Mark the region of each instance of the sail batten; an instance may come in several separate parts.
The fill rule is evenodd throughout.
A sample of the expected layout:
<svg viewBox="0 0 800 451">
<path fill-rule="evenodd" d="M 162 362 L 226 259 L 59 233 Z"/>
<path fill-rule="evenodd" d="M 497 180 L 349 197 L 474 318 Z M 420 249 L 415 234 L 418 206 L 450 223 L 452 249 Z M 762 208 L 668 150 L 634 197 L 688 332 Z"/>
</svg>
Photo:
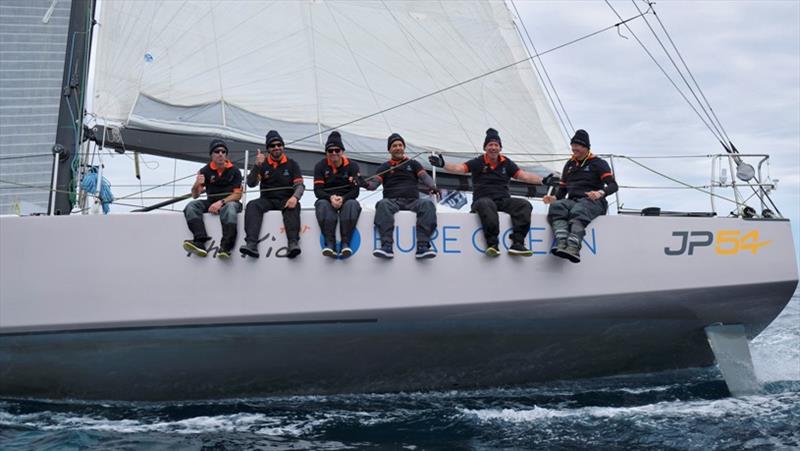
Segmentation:
<svg viewBox="0 0 800 451">
<path fill-rule="evenodd" d="M 403 0 L 382 2 L 309 0 L 286 2 L 233 1 L 222 4 L 201 0 L 182 2 L 121 0 L 104 3 L 97 56 L 94 113 L 103 121 L 141 129 L 219 135 L 260 143 L 269 125 L 279 126 L 284 138 L 303 150 L 322 151 L 320 132 L 339 126 L 352 140 L 348 151 L 372 153 L 385 147 L 385 136 L 398 131 L 421 150 L 470 155 L 481 151 L 484 131 L 490 126 L 500 130 L 506 151 L 535 154 L 563 152 L 567 144 L 529 62 L 523 63 L 453 88 L 447 88 L 527 57 L 508 9 L 502 1 L 477 2 L 465 1 L 420 2 Z"/>
</svg>

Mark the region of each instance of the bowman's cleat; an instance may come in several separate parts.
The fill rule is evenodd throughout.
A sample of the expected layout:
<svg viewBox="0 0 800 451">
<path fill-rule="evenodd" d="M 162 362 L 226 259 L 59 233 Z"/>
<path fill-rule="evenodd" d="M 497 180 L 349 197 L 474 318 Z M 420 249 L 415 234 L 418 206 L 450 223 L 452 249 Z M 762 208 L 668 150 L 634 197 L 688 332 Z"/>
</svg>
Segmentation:
<svg viewBox="0 0 800 451">
<path fill-rule="evenodd" d="M 288 244 L 287 249 L 288 251 L 287 256 L 289 259 L 293 259 L 300 255 L 301 254 L 301 250 L 299 245 L 297 241 L 290 241 Z"/>
<path fill-rule="evenodd" d="M 522 244 L 518 243 L 514 243 L 509 249 L 509 255 L 514 256 L 521 256 L 528 257 L 533 255 L 532 251 L 525 248 Z"/>
<path fill-rule="evenodd" d="M 244 256 L 248 256 L 254 258 L 259 258 L 260 256 L 256 245 L 248 243 L 244 245 L 239 248 L 239 252 Z"/>
<path fill-rule="evenodd" d="M 576 247 L 572 246 L 568 246 L 565 251 L 561 252 L 557 255 L 561 257 L 569 260 L 573 263 L 580 263 L 581 259 L 580 258 L 580 250 Z"/>
<path fill-rule="evenodd" d="M 207 257 L 207 251 L 205 248 L 204 243 L 198 241 L 190 240 L 185 240 L 183 243 L 183 248 L 187 251 L 196 255 L 200 257 Z"/>
<path fill-rule="evenodd" d="M 330 246 L 326 246 L 326 247 L 322 249 L 322 255 L 328 257 L 335 258 L 337 255 L 334 249 L 333 250 Z"/>
<path fill-rule="evenodd" d="M 495 247 L 494 245 L 492 246 L 488 246 L 485 252 L 486 255 L 490 257 L 498 257 L 500 254 L 500 252 L 496 245 Z"/>
<path fill-rule="evenodd" d="M 436 257 L 437 253 L 429 244 L 418 244 L 417 249 L 415 256 L 418 259 L 428 259 Z"/>
<path fill-rule="evenodd" d="M 391 244 L 384 244 L 379 248 L 374 250 L 372 255 L 379 258 L 392 259 L 394 255 L 393 253 L 393 249 Z"/>
<path fill-rule="evenodd" d="M 353 253 L 352 249 L 350 248 L 348 244 L 342 244 L 342 248 L 340 252 L 340 256 L 344 258 L 350 257 Z"/>
<path fill-rule="evenodd" d="M 217 254 L 216 255 L 217 258 L 226 260 L 230 258 L 230 250 L 219 250 Z"/>
</svg>

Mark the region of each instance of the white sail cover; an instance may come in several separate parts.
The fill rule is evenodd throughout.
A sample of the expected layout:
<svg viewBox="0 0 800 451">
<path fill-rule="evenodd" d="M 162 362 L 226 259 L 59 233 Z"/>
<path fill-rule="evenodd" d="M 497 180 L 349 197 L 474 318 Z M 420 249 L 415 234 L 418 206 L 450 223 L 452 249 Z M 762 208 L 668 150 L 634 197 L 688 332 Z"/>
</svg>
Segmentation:
<svg viewBox="0 0 800 451">
<path fill-rule="evenodd" d="M 544 162 L 546 168 L 555 168 L 546 154 L 564 152 L 567 144 L 529 61 L 439 93 L 442 89 L 528 57 L 504 1 L 343 1 L 305 0 L 287 1 L 115 0 L 102 3 L 96 61 L 94 111 L 101 121 L 121 123 L 132 128 L 221 135 L 261 143 L 268 128 L 278 129 L 290 147 L 308 150 L 322 150 L 327 128 L 339 127 L 348 152 L 385 160 L 385 138 L 394 131 L 403 135 L 411 149 L 473 155 L 481 152 L 486 128 L 493 127 L 500 131 L 505 152 L 520 160 Z M 379 112 L 433 93 L 427 97 L 389 111 Z"/>
</svg>

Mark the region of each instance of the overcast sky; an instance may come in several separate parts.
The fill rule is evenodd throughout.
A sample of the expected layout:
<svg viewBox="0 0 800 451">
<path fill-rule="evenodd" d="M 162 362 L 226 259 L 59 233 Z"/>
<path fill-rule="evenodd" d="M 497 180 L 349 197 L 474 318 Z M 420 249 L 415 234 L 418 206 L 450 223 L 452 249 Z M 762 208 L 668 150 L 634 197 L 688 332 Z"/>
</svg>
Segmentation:
<svg viewBox="0 0 800 451">
<path fill-rule="evenodd" d="M 800 2 L 796 0 L 776 1 L 661 1 L 654 7 L 734 143 L 741 153 L 770 153 L 770 178 L 780 180 L 772 197 L 785 216 L 792 219 L 797 245 L 800 216 Z M 630 32 L 622 29 L 623 39 L 613 30 L 545 55 L 543 60 L 574 126 L 589 131 L 594 152 L 635 156 L 670 155 L 701 155 L 725 152 L 713 136 L 639 46 Z M 603 1 L 515 1 L 538 50 L 543 51 L 618 22 L 616 15 Z M 675 210 L 709 210 L 708 195 L 680 190 L 645 190 L 626 188 L 619 194 L 625 208 L 655 206 Z M 708 184 L 711 165 L 707 159 L 640 160 L 641 162 L 691 184 Z M 616 175 L 622 186 L 678 186 L 630 163 L 617 162 Z M 642 19 L 628 23 L 683 89 L 683 85 Z M 138 183 L 132 176 L 132 165 L 126 157 L 115 157 L 109 171 L 116 194 L 128 191 L 120 185 Z M 172 178 L 172 161 L 145 157 L 162 165 L 157 172 L 143 168 L 144 184 L 163 183 Z M 638 14 L 631 1 L 616 1 L 611 3 L 625 19 Z M 724 215 L 734 207 L 726 201 L 717 201 L 717 212 Z M 181 163 L 176 174 L 182 176 L 194 170 L 191 164 Z M 647 16 L 652 26 L 659 27 L 652 15 Z M 189 187 L 178 187 L 178 195 Z M 128 210 L 117 206 L 116 212 Z M 760 210 L 757 202 L 749 203 Z"/>
<path fill-rule="evenodd" d="M 689 66 L 731 139 L 741 153 L 767 153 L 771 155 L 770 176 L 780 181 L 773 197 L 784 216 L 792 219 L 797 246 L 800 215 L 800 2 L 795 0 L 777 1 L 665 1 L 655 4 L 655 10 Z M 657 155 L 699 155 L 725 152 L 716 140 L 627 30 L 623 30 L 626 39 L 611 31 L 543 56 L 544 63 L 575 127 L 585 129 L 590 133 L 593 151 L 634 156 Z M 539 52 L 617 22 L 617 15 L 602 1 L 517 1 L 516 4 Z M 622 189 L 620 198 L 625 207 L 636 208 L 651 206 L 682 210 L 692 209 L 707 210 L 710 206 L 707 195 L 680 190 L 646 190 Z M 689 183 L 706 184 L 710 178 L 710 165 L 707 159 L 677 160 L 648 160 L 640 161 Z M 652 186 L 678 186 L 629 163 L 617 166 L 617 177 L 621 185 Z M 629 25 L 666 69 L 672 66 L 642 19 L 637 19 Z M 639 14 L 631 1 L 617 1 L 611 3 L 624 19 Z M 727 214 L 734 204 L 718 201 L 718 213 Z M 682 89 L 683 83 L 673 70 L 669 73 Z M 649 14 L 648 19 L 655 29 L 661 28 Z M 750 205 L 760 210 L 758 203 L 751 200 Z"/>
</svg>

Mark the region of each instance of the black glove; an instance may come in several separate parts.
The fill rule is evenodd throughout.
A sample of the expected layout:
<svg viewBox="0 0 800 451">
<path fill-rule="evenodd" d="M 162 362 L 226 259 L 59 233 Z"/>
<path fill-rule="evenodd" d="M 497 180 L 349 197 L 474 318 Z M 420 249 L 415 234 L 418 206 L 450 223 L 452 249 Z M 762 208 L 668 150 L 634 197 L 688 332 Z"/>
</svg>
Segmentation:
<svg viewBox="0 0 800 451">
<path fill-rule="evenodd" d="M 548 186 L 555 186 L 559 185 L 560 181 L 560 178 L 553 173 L 550 173 L 550 174 L 543 178 L 542 183 L 543 185 Z"/>
<path fill-rule="evenodd" d="M 435 195 L 439 197 L 441 197 L 441 190 L 437 187 L 432 187 L 434 188 L 430 188 L 429 193 L 431 195 Z"/>
<path fill-rule="evenodd" d="M 354 179 L 356 185 L 362 188 L 366 188 L 368 187 L 368 183 L 364 177 L 360 175 L 359 175 Z"/>
<path fill-rule="evenodd" d="M 433 166 L 441 168 L 443 168 L 445 164 L 445 161 L 443 155 L 431 154 L 429 157 L 429 163 Z"/>
</svg>

